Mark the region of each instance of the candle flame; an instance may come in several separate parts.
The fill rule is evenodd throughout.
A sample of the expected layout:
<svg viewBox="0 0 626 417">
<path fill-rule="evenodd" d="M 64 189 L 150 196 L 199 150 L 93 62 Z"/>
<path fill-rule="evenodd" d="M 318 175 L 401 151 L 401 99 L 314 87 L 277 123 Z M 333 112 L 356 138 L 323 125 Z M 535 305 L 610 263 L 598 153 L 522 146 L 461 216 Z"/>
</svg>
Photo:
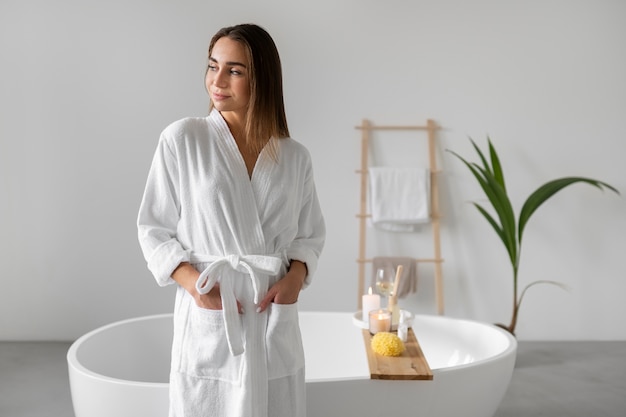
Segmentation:
<svg viewBox="0 0 626 417">
<path fill-rule="evenodd" d="M 371 295 L 373 294 L 371 285 L 368 290 L 368 294 Z"/>
</svg>

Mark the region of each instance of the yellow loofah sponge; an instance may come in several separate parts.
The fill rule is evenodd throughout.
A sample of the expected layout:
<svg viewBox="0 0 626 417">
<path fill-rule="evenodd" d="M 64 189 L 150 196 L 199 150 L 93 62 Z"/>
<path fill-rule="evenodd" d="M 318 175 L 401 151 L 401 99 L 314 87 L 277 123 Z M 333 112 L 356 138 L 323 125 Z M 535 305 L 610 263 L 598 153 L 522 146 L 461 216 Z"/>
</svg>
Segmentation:
<svg viewBox="0 0 626 417">
<path fill-rule="evenodd" d="M 379 332 L 374 335 L 371 340 L 371 346 L 374 352 L 384 356 L 400 356 L 404 352 L 405 348 L 403 341 L 396 335 L 392 333 L 388 332 Z"/>
</svg>

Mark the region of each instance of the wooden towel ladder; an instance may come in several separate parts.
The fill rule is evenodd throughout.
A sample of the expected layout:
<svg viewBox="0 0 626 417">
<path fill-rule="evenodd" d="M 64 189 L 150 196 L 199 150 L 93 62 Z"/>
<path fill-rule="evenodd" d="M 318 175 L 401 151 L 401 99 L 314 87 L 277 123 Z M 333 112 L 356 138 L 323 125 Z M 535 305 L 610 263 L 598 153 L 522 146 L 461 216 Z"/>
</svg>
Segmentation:
<svg viewBox="0 0 626 417">
<path fill-rule="evenodd" d="M 438 314 L 443 315 L 444 309 L 442 266 L 443 260 L 441 256 L 439 199 L 438 182 L 438 174 L 435 150 L 435 143 L 436 131 L 441 128 L 432 120 L 428 118 L 426 126 L 376 126 L 364 119 L 361 125 L 354 127 L 362 132 L 361 143 L 361 168 L 355 172 L 360 174 L 360 211 L 357 215 L 359 222 L 359 253 L 357 261 L 358 265 L 358 293 L 357 302 L 360 310 L 362 306 L 362 296 L 365 292 L 365 264 L 373 261 L 366 257 L 366 234 L 367 218 L 372 217 L 367 211 L 368 175 L 368 154 L 370 139 L 370 132 L 375 131 L 427 131 L 429 157 L 430 185 L 430 213 L 432 234 L 434 250 L 434 257 L 426 259 L 422 258 L 415 259 L 419 263 L 433 263 L 435 274 L 435 294 Z"/>
</svg>

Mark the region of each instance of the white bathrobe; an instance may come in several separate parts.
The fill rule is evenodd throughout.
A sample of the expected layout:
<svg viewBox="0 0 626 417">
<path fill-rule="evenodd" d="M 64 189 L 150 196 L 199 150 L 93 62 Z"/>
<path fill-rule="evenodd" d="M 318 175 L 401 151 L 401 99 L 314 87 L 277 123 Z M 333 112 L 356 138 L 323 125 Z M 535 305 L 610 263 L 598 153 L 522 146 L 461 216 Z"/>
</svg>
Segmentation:
<svg viewBox="0 0 626 417">
<path fill-rule="evenodd" d="M 170 382 L 170 417 L 296 417 L 305 415 L 304 357 L 298 321 L 297 305 L 272 305 L 263 313 L 256 313 L 256 305 L 265 295 L 269 287 L 284 275 L 291 259 L 305 262 L 308 270 L 305 286 L 309 284 L 324 243 L 325 227 L 314 184 L 310 155 L 302 145 L 291 139 L 278 139 L 278 162 L 262 151 L 250 179 L 243 159 L 225 121 L 216 109 L 207 118 L 187 118 L 173 123 L 163 131 L 152 163 L 138 217 L 139 241 L 149 268 L 160 285 L 175 284 L 170 275 L 181 262 L 189 262 L 203 273 L 199 281 L 209 279 L 202 291 L 208 291 L 216 281 L 220 283 L 223 306 L 221 311 L 201 309 L 184 289 L 178 287 L 176 296 Z M 242 303 L 244 314 L 237 313 L 236 299 Z"/>
</svg>

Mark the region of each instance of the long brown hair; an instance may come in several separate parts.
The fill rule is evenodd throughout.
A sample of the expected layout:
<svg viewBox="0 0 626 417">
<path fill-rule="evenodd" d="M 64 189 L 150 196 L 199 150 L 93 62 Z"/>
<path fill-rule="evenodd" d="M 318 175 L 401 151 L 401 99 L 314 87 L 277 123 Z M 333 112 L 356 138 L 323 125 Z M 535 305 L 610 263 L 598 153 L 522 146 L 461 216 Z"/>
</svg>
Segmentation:
<svg viewBox="0 0 626 417">
<path fill-rule="evenodd" d="M 208 54 L 210 58 L 215 43 L 224 36 L 239 42 L 243 45 L 248 59 L 251 64 L 249 76 L 250 100 L 246 116 L 246 123 L 244 130 L 247 148 L 258 153 L 269 142 L 271 156 L 276 158 L 276 147 L 273 139 L 290 137 L 284 107 L 281 63 L 277 48 L 272 38 L 266 30 L 255 24 L 241 24 L 220 29 L 213 37 L 210 43 Z"/>
</svg>

